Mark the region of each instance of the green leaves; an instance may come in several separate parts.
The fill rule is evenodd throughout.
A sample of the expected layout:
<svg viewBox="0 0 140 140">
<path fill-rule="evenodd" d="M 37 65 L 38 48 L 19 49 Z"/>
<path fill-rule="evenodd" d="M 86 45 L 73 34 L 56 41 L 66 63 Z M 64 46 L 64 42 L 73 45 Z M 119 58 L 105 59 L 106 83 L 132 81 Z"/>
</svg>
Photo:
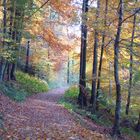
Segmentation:
<svg viewBox="0 0 140 140">
<path fill-rule="evenodd" d="M 25 6 L 28 2 L 28 0 L 16 0 L 17 7 L 20 8 L 24 8 Z"/>
<path fill-rule="evenodd" d="M 13 100 L 17 101 L 21 102 L 19 101 L 23 101 L 25 100 L 27 96 L 37 93 L 42 92 L 47 92 L 48 90 L 48 86 L 46 82 L 31 76 L 30 76 L 27 74 L 21 72 L 17 72 L 16 74 L 17 78 L 17 81 L 15 82 L 5 82 L 0 84 L 0 91 L 2 91 L 5 95 L 9 97 Z"/>
<path fill-rule="evenodd" d="M 65 98 L 74 99 L 76 98 L 77 100 L 79 92 L 79 88 L 77 86 L 73 86 L 71 87 L 67 90 L 65 94 Z"/>
<path fill-rule="evenodd" d="M 48 84 L 44 81 L 35 77 L 29 75 L 18 71 L 16 74 L 17 80 L 17 81 L 21 86 L 22 84 L 22 88 L 26 90 L 29 94 L 32 94 L 42 92 L 47 92 L 48 90 Z"/>
<path fill-rule="evenodd" d="M 137 71 L 134 75 L 133 81 L 135 85 L 137 81 L 138 83 L 140 80 L 140 71 Z"/>
<path fill-rule="evenodd" d="M 14 83 L 9 83 L 11 82 L 7 83 L 1 83 L 0 87 L 0 91 L 2 91 L 5 95 L 9 97 L 13 100 L 20 102 L 20 101 L 24 101 L 26 97 L 27 94 L 26 91 L 25 92 L 22 88 L 21 90 L 18 85 Z"/>
</svg>

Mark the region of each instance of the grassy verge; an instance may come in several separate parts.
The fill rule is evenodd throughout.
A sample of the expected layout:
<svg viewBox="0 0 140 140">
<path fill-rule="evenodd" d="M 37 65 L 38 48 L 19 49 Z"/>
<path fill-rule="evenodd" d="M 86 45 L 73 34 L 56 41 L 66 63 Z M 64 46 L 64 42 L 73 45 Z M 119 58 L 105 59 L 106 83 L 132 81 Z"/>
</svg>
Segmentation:
<svg viewBox="0 0 140 140">
<path fill-rule="evenodd" d="M 42 92 L 46 92 L 48 91 L 48 87 L 47 83 L 41 80 L 42 79 L 36 79 L 38 78 L 29 75 L 22 72 L 17 72 L 16 75 L 17 80 L 14 82 L 12 81 L 8 82 L 4 82 L 0 84 L 0 91 L 13 100 L 17 101 L 21 102 L 19 101 L 23 101 L 27 98 L 25 97 L 38 93 Z"/>
<path fill-rule="evenodd" d="M 78 87 L 74 86 L 72 87 L 71 87 L 66 91 L 64 96 L 60 101 L 61 104 L 67 109 L 71 111 L 73 111 L 85 117 L 85 116 L 91 119 L 96 123 L 103 126 L 108 127 L 112 127 L 113 125 L 113 112 L 112 107 L 114 110 L 114 104 L 112 102 L 108 102 L 108 99 L 105 97 L 101 97 L 100 100 L 100 110 L 96 115 L 92 114 L 91 113 L 91 107 L 89 106 L 83 109 L 79 108 L 79 106 L 77 104 L 77 100 L 78 94 L 79 92 Z M 140 134 L 134 131 L 133 128 L 127 128 L 122 126 L 121 129 L 122 134 L 128 135 L 129 136 L 137 140 L 139 140 L 140 138 Z M 131 119 L 133 120 L 133 118 L 128 118 Z"/>
</svg>

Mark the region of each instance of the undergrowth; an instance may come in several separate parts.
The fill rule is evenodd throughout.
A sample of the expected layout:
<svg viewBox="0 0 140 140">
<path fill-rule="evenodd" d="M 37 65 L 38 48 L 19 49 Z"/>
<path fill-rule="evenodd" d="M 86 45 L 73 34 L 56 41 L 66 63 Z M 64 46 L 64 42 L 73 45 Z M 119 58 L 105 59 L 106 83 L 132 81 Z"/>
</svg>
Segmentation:
<svg viewBox="0 0 140 140">
<path fill-rule="evenodd" d="M 28 75 L 30 74 L 26 74 L 22 72 L 17 71 L 19 72 L 16 72 L 16 77 L 17 83 L 19 83 L 23 89 L 25 89 L 28 93 L 32 94 L 41 92 L 45 92 L 48 91 L 48 86 L 47 82 L 44 81 L 35 77 Z"/>
<path fill-rule="evenodd" d="M 85 117 L 87 117 L 94 121 L 96 123 L 100 125 L 102 125 L 108 127 L 112 127 L 113 125 L 113 119 L 115 104 L 112 100 L 107 98 L 108 97 L 104 95 L 106 94 L 100 94 L 99 99 L 98 99 L 100 103 L 100 111 L 95 114 L 92 114 L 91 111 L 91 107 L 89 106 L 82 109 L 77 105 L 77 100 L 79 92 L 79 90 L 77 86 L 72 86 L 66 91 L 63 98 L 61 98 L 60 103 L 67 109 L 71 111 L 73 111 Z M 139 134 L 132 129 L 134 128 L 127 128 L 122 126 L 121 129 L 122 134 L 126 134 L 131 137 L 136 138 L 134 139 L 139 140 L 140 138 L 140 134 Z M 133 120 L 132 116 L 129 118 Z"/>
<path fill-rule="evenodd" d="M 0 84 L 0 90 L 3 94 L 7 96 L 11 99 L 15 101 L 20 101 L 18 102 L 23 101 L 25 100 L 28 93 L 23 89 L 21 89 L 19 85 L 15 83 L 8 82 L 4 82 Z"/>
<path fill-rule="evenodd" d="M 9 81 L 0 83 L 0 91 L 4 94 L 10 98 L 15 101 L 24 101 L 28 95 L 29 96 L 30 96 L 37 93 L 46 92 L 48 91 L 48 84 L 44 81 L 42 81 L 42 80 L 35 77 L 29 75 L 22 72 L 17 71 L 19 72 L 16 73 L 16 81 Z"/>
</svg>

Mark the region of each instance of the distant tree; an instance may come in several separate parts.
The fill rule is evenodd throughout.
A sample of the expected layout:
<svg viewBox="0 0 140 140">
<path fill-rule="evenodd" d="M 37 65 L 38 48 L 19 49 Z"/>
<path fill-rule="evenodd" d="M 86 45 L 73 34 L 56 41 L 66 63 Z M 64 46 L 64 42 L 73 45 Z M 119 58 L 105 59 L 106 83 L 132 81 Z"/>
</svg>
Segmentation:
<svg viewBox="0 0 140 140">
<path fill-rule="evenodd" d="M 30 42 L 29 40 L 27 45 L 26 52 L 26 61 L 25 68 L 25 72 L 28 73 L 29 69 L 29 59 L 30 47 Z"/>
<path fill-rule="evenodd" d="M 70 61 L 69 54 L 68 54 L 67 67 L 67 84 L 70 84 Z"/>
</svg>

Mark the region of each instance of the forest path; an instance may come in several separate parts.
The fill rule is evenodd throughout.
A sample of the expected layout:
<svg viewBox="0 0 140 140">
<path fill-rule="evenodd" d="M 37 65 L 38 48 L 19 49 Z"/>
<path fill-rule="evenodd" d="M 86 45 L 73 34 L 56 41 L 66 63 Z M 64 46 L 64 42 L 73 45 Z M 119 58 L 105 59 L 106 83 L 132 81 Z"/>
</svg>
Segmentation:
<svg viewBox="0 0 140 140">
<path fill-rule="evenodd" d="M 0 109 L 3 113 L 4 117 L 4 122 L 6 130 L 5 132 L 0 132 L 3 136 L 4 140 L 12 140 L 10 139 L 19 140 L 107 140 L 107 138 L 103 135 L 95 131 L 92 131 L 85 128 L 78 123 L 70 112 L 60 105 L 58 103 L 59 99 L 63 96 L 64 92 L 66 89 L 64 88 L 60 88 L 62 89 L 54 89 L 48 92 L 47 94 L 43 93 L 32 96 L 22 103 L 16 103 L 10 100 L 6 97 L 0 94 Z"/>
</svg>

